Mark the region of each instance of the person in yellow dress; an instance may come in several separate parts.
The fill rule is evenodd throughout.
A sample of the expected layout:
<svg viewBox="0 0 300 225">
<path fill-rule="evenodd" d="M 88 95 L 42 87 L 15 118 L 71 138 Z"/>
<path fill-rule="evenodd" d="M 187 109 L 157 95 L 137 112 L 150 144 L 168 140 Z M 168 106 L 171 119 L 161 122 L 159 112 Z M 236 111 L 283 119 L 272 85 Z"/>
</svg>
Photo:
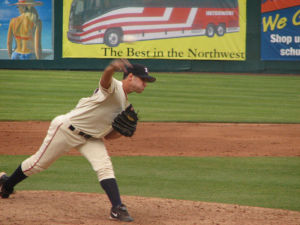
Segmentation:
<svg viewBox="0 0 300 225">
<path fill-rule="evenodd" d="M 7 41 L 7 46 L 9 58 L 14 59 L 26 60 L 29 59 L 41 59 L 41 36 L 42 24 L 35 6 L 41 5 L 44 3 L 33 0 L 18 0 L 18 2 L 11 5 L 15 5 L 19 8 L 20 16 L 11 19 L 8 30 Z M 14 39 L 16 44 L 16 45 L 14 50 L 12 47 Z"/>
</svg>

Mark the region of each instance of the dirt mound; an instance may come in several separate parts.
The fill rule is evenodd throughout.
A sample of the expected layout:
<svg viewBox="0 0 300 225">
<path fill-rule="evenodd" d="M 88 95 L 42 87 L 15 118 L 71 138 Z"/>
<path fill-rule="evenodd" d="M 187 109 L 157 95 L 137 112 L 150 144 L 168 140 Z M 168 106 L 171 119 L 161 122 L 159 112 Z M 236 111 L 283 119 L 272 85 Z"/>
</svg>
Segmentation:
<svg viewBox="0 0 300 225">
<path fill-rule="evenodd" d="M 193 225 L 197 224 L 206 225 L 219 224 L 226 225 L 241 224 L 245 225 L 249 224 L 254 225 L 281 225 L 285 224 L 294 225 L 299 225 L 300 217 L 300 212 L 253 207 L 235 205 L 211 203 L 189 201 L 165 199 L 123 196 L 124 201 L 125 201 L 132 216 L 136 220 L 129 224 L 147 225 L 153 224 L 158 225 Z M 47 191 L 21 191 L 7 199 L 2 199 L 0 206 L 0 223 L 4 225 L 20 224 L 25 225 L 60 225 L 65 224 L 104 225 L 123 224 L 109 219 L 109 211 L 110 203 L 105 195 L 85 193 Z"/>
</svg>

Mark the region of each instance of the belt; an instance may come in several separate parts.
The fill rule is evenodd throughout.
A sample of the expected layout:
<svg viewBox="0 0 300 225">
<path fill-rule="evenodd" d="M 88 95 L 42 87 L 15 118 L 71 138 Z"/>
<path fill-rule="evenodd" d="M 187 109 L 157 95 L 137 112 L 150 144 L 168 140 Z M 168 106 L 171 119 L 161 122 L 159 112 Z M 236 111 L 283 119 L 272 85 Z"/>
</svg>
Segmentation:
<svg viewBox="0 0 300 225">
<path fill-rule="evenodd" d="M 72 131 L 74 131 L 79 135 L 82 136 L 87 139 L 92 138 L 92 136 L 81 131 L 77 132 L 76 132 L 77 130 L 74 126 L 70 125 L 68 128 Z"/>
</svg>

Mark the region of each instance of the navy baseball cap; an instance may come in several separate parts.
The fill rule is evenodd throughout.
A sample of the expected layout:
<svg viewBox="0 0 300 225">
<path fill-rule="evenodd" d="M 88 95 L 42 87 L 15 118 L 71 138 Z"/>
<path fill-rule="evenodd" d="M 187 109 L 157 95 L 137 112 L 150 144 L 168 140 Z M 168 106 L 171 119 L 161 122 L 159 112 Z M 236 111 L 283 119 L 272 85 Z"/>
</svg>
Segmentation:
<svg viewBox="0 0 300 225">
<path fill-rule="evenodd" d="M 132 67 L 127 67 L 127 72 L 124 72 L 123 79 L 124 79 L 131 73 L 135 76 L 139 77 L 147 82 L 155 82 L 156 80 L 156 78 L 149 75 L 148 72 L 148 68 L 146 66 L 139 64 L 132 64 Z"/>
</svg>

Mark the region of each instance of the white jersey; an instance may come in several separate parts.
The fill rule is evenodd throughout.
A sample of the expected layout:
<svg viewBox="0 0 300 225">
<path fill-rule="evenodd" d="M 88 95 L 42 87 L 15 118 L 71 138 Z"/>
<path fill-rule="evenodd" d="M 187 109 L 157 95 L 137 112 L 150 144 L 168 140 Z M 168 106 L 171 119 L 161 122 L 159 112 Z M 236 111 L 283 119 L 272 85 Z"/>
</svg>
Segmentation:
<svg viewBox="0 0 300 225">
<path fill-rule="evenodd" d="M 124 93 L 122 82 L 112 78 L 112 82 L 109 89 L 104 89 L 100 84 L 99 87 L 92 96 L 86 98 L 82 98 L 74 109 L 68 113 L 66 115 L 72 125 L 77 129 L 96 138 L 102 138 L 113 130 L 112 125 L 111 125 L 115 117 L 129 105 L 125 91 Z"/>
</svg>

